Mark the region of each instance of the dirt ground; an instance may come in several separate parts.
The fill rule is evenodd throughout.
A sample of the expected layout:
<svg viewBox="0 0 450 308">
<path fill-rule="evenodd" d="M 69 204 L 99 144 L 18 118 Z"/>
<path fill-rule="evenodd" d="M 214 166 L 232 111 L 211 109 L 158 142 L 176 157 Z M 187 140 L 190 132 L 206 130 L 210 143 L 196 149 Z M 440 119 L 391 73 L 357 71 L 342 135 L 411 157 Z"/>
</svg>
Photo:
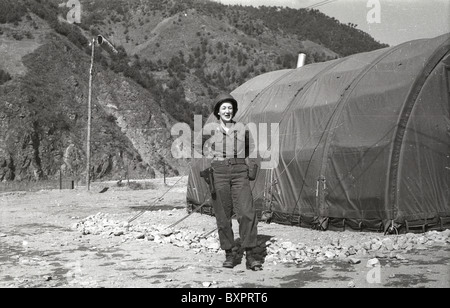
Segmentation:
<svg viewBox="0 0 450 308">
<path fill-rule="evenodd" d="M 169 178 L 165 184 L 159 179 L 152 180 L 150 189 L 138 190 L 117 187 L 115 182 L 93 184 L 88 192 L 84 186 L 71 190 L 46 190 L 35 192 L 14 192 L 0 193 L 0 287 L 5 288 L 297 288 L 400 288 L 408 287 L 431 288 L 450 288 L 450 244 L 429 247 L 425 250 L 413 250 L 403 253 L 406 260 L 381 258 L 377 273 L 367 265 L 370 255 L 359 257 L 361 262 L 353 264 L 344 260 L 313 261 L 297 264 L 274 262 L 264 262 L 262 272 L 246 270 L 244 262 L 231 269 L 221 267 L 224 257 L 223 252 L 214 253 L 202 252 L 144 239 L 131 239 L 123 236 L 83 235 L 72 226 L 84 218 L 103 212 L 116 220 L 126 221 L 137 214 L 143 213 L 130 224 L 172 224 L 186 215 L 185 205 L 186 179 L 176 184 L 160 201 L 156 202 L 179 178 Z M 260 222 L 258 226 L 259 238 L 274 238 L 311 244 L 335 238 L 361 238 L 372 234 L 348 231 L 342 232 L 320 231 Z M 208 232 L 215 229 L 214 217 L 195 213 L 176 225 L 181 229 Z M 105 187 L 109 189 L 100 194 Z"/>
</svg>

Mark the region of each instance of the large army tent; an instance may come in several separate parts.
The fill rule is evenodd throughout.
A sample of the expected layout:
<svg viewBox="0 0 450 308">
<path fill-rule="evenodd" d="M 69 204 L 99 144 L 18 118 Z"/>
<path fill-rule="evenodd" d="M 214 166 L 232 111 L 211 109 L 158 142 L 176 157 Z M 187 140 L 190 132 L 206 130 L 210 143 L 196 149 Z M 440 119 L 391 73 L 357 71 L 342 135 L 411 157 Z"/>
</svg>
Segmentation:
<svg viewBox="0 0 450 308">
<path fill-rule="evenodd" d="M 415 40 L 394 46 L 321 63 L 310 64 L 294 69 L 287 69 L 265 73 L 246 82 L 231 93 L 239 103 L 236 121 L 250 123 L 278 123 L 278 130 L 268 132 L 279 136 L 279 160 L 274 168 L 260 169 L 257 179 L 252 184 L 254 200 L 261 217 L 271 217 L 272 222 L 321 229 L 345 229 L 387 232 L 437 229 L 445 227 L 450 219 L 450 33 L 435 38 Z M 187 201 L 191 209 L 200 206 L 205 212 L 210 199 L 207 185 L 199 175 L 200 170 L 210 166 L 207 158 L 193 160 L 188 182 Z M 268 137 L 269 151 L 272 138 Z"/>
</svg>

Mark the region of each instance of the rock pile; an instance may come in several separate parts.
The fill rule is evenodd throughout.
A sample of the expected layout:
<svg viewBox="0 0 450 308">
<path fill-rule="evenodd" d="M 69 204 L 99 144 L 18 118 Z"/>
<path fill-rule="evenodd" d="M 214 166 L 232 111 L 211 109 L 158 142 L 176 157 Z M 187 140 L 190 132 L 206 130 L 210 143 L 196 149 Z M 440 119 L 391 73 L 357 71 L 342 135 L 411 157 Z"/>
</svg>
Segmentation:
<svg viewBox="0 0 450 308">
<path fill-rule="evenodd" d="M 334 236 L 316 241 L 316 245 L 287 241 L 274 237 L 267 241 L 260 243 L 255 252 L 267 263 L 285 263 L 320 262 L 333 259 L 340 259 L 355 264 L 360 262 L 359 258 L 364 256 L 374 258 L 392 258 L 405 261 L 405 257 L 400 254 L 413 250 L 426 250 L 433 246 L 442 246 L 450 244 L 450 229 L 441 232 L 433 231 L 417 234 L 413 233 L 379 236 L 373 234 L 360 237 L 347 238 L 338 233 Z M 79 231 L 83 235 L 91 234 L 108 237 L 123 236 L 123 241 L 132 240 L 147 240 L 162 244 L 170 244 L 197 252 L 221 253 L 217 232 L 206 234 L 193 230 L 170 228 L 161 224 L 140 223 L 131 225 L 127 222 L 114 220 L 106 213 L 97 213 L 74 224 L 72 228 Z"/>
<path fill-rule="evenodd" d="M 159 224 L 154 225 L 145 223 L 134 224 L 130 224 L 126 221 L 117 221 L 110 218 L 108 214 L 102 213 L 98 213 L 82 220 L 74 224 L 72 228 L 80 231 L 84 235 L 88 234 L 106 236 L 123 236 L 125 241 L 135 239 L 142 239 L 163 244 L 171 244 L 175 246 L 191 249 L 196 252 L 205 252 L 216 253 L 220 250 L 220 246 L 217 233 L 215 233 L 205 236 L 203 233 L 191 230 L 170 228 L 165 225 Z"/>
<path fill-rule="evenodd" d="M 450 243 L 450 229 L 442 232 L 432 231 L 420 234 L 409 233 L 400 235 L 393 235 L 379 236 L 373 235 L 362 241 L 354 240 L 356 239 L 342 240 L 337 237 L 330 240 L 324 240 L 329 242 L 312 246 L 301 243 L 293 243 L 288 241 L 282 242 L 275 238 L 271 239 L 268 243 L 267 251 L 266 262 L 298 263 L 312 261 L 320 262 L 331 259 L 340 259 L 347 260 L 351 263 L 360 263 L 359 257 L 363 257 L 394 258 L 400 260 L 406 260 L 400 252 L 408 252 L 414 249 L 419 250 L 425 250 L 433 246 L 442 246 Z"/>
</svg>

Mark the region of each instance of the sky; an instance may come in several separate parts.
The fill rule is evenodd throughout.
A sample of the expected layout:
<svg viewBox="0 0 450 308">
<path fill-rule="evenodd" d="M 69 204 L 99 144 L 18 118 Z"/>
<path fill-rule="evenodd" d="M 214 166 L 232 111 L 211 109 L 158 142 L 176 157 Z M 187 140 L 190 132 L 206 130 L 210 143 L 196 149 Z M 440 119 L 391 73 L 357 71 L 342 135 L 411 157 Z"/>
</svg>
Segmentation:
<svg viewBox="0 0 450 308">
<path fill-rule="evenodd" d="M 234 4 L 249 5 L 256 7 L 261 5 L 270 6 L 274 6 L 289 7 L 297 9 L 302 8 L 315 8 L 327 15 L 335 18 L 344 24 L 351 23 L 356 24 L 357 28 L 371 35 L 376 41 L 393 46 L 410 40 L 433 37 L 450 32 L 450 0 L 212 0 L 220 3 L 234 5 Z"/>
</svg>

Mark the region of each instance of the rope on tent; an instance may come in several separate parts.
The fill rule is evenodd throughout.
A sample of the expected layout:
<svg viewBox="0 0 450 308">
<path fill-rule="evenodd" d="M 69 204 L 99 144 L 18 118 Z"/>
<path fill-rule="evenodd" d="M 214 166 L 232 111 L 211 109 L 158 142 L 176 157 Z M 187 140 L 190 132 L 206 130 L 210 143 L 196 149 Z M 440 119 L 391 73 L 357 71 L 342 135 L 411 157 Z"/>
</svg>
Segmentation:
<svg viewBox="0 0 450 308">
<path fill-rule="evenodd" d="M 203 202 L 200 206 L 196 208 L 191 212 L 187 215 L 183 217 L 174 223 L 164 228 L 164 229 L 171 228 L 178 224 L 193 214 L 199 210 L 205 205 L 208 204 L 205 202 L 207 201 Z"/>
<path fill-rule="evenodd" d="M 154 203 L 150 205 L 145 208 L 139 213 L 129 220 L 128 219 L 128 223 L 136 219 L 140 216 L 157 202 L 163 199 L 163 196 L 169 192 L 184 176 L 183 174 L 176 182 L 175 184 L 170 187 L 169 188 L 162 196 L 156 199 Z M 200 206 L 196 208 L 190 213 L 182 218 L 176 222 L 170 225 L 163 229 L 171 228 L 178 224 L 199 210 L 205 205 L 207 204 L 206 196 L 207 192 L 205 192 L 203 196 L 203 202 Z"/>
<path fill-rule="evenodd" d="M 209 235 L 216 231 L 217 229 L 218 231 L 218 227 L 215 227 L 215 228 L 208 232 L 203 234 L 199 237 L 204 238 L 205 238 Z M 236 214 L 233 214 L 231 218 L 232 219 L 236 217 Z"/>
<path fill-rule="evenodd" d="M 158 198 L 151 204 L 150 205 L 146 207 L 133 217 L 127 221 L 130 223 L 139 217 L 146 211 L 151 207 L 155 205 L 157 202 L 162 200 L 164 195 L 165 195 L 186 175 L 182 175 L 175 183 L 174 185 L 173 185 Z M 168 227 L 172 227 L 176 225 L 194 213 L 199 210 L 205 205 L 207 204 L 206 201 L 206 196 L 207 192 L 205 192 L 203 196 L 203 203 L 198 207 L 190 213 L 178 221 Z"/>
<path fill-rule="evenodd" d="M 386 230 L 384 233 L 385 236 L 388 232 L 389 233 L 391 234 L 395 232 L 396 235 L 400 234 L 399 233 L 397 227 L 395 225 L 394 220 L 391 220 L 391 224 L 390 225 Z"/>
<path fill-rule="evenodd" d="M 128 220 L 128 223 L 130 223 L 139 217 L 146 211 L 155 204 L 159 201 L 161 201 L 166 194 L 185 176 L 183 174 L 175 183 L 174 185 L 170 186 L 168 190 L 167 190 L 151 204 L 147 206 L 142 210 L 134 216 Z"/>
</svg>

